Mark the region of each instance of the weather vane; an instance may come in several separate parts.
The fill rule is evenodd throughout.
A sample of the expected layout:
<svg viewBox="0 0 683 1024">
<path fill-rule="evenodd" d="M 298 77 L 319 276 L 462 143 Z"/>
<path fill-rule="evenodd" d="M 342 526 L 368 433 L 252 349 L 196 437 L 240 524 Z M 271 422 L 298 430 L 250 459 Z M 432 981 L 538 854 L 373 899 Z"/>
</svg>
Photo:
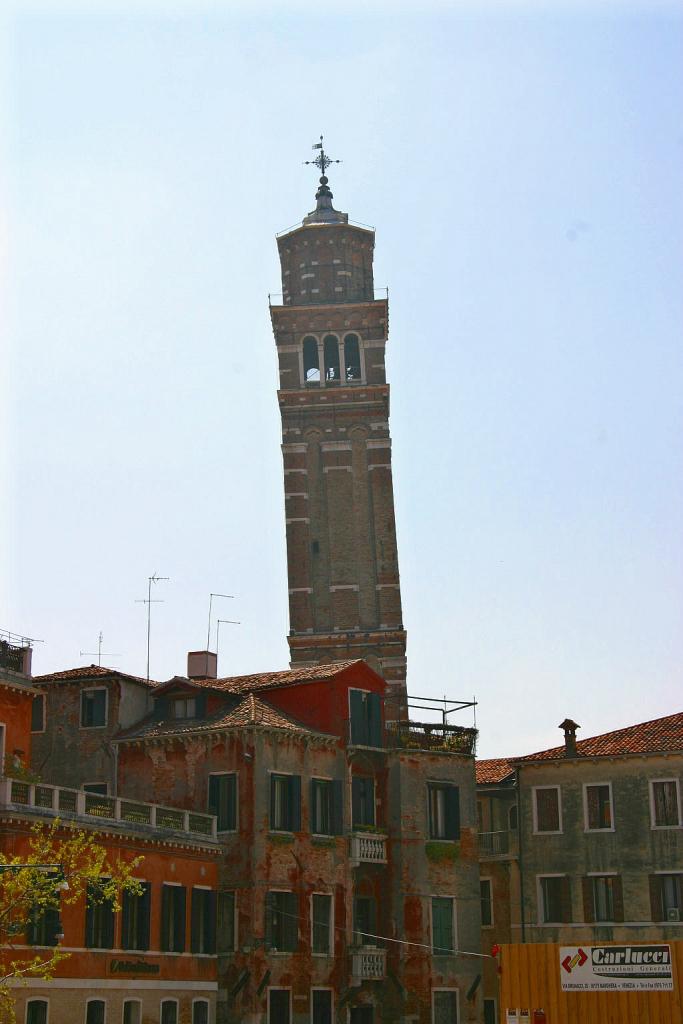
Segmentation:
<svg viewBox="0 0 683 1024">
<path fill-rule="evenodd" d="M 313 145 L 312 148 L 315 150 L 320 150 L 320 152 L 314 160 L 304 161 L 304 164 L 317 166 L 321 171 L 322 175 L 325 176 L 327 167 L 331 164 L 343 162 L 340 160 L 332 160 L 326 155 L 323 146 L 323 137 L 321 134 L 320 138 L 320 142 Z"/>
</svg>

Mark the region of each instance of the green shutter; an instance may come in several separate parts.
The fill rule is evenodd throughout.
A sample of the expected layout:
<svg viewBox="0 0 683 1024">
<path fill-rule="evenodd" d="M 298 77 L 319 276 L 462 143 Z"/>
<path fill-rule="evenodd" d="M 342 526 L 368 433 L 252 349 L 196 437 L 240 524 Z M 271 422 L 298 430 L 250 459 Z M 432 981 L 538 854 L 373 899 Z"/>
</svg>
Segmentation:
<svg viewBox="0 0 683 1024">
<path fill-rule="evenodd" d="M 275 798 L 276 782 L 276 776 L 273 774 L 270 775 L 270 828 L 274 830 L 276 826 L 275 817 L 275 812 L 276 802 Z"/>
<path fill-rule="evenodd" d="M 237 781 L 238 777 L 235 773 L 227 777 L 226 810 L 226 830 L 235 830 L 237 823 Z"/>
<path fill-rule="evenodd" d="M 364 692 L 354 689 L 349 690 L 350 706 L 350 734 L 351 744 L 368 745 L 367 724 L 367 720 L 365 710 Z"/>
<path fill-rule="evenodd" d="M 193 887 L 192 892 L 191 917 L 191 952 L 195 953 L 202 952 L 201 943 L 200 931 L 202 904 L 204 895 L 204 891 Z"/>
<path fill-rule="evenodd" d="M 174 909 L 176 921 L 175 933 L 176 937 L 174 952 L 185 952 L 186 896 L 186 889 L 183 885 L 175 887 L 177 894 L 174 901 Z"/>
<path fill-rule="evenodd" d="M 283 933 L 285 938 L 284 949 L 293 952 L 297 951 L 298 945 L 298 898 L 296 893 L 284 893 L 282 899 L 284 918 L 284 922 Z"/>
<path fill-rule="evenodd" d="M 301 831 L 301 779 L 299 775 L 290 776 L 290 783 L 289 787 L 290 793 L 290 806 L 289 825 L 291 831 L 296 832 Z"/>
<path fill-rule="evenodd" d="M 341 780 L 333 780 L 331 786 L 331 811 L 330 815 L 331 823 L 331 831 L 333 835 L 341 835 L 343 832 L 343 785 Z"/>
<path fill-rule="evenodd" d="M 138 909 L 138 929 L 135 937 L 136 943 L 136 948 L 141 951 L 149 950 L 150 942 L 151 893 L 151 883 L 145 882 L 142 885 L 143 891 L 141 896 L 136 898 L 139 900 Z"/>
<path fill-rule="evenodd" d="M 162 885 L 161 931 L 161 936 L 160 947 L 163 952 L 170 952 L 170 933 L 171 905 L 172 887 L 166 885 Z"/>
<path fill-rule="evenodd" d="M 206 907 L 205 920 L 204 943 L 204 952 L 213 954 L 216 950 L 216 892 L 212 890 L 206 892 Z"/>
<path fill-rule="evenodd" d="M 432 941 L 434 955 L 447 955 L 453 951 L 453 906 L 451 898 L 436 897 L 432 898 Z"/>
<path fill-rule="evenodd" d="M 95 905 L 93 901 L 93 891 L 91 886 L 88 886 L 86 892 L 85 934 L 85 944 L 86 948 L 93 948 L 95 945 L 95 928 L 96 912 Z"/>
<path fill-rule="evenodd" d="M 274 922 L 275 902 L 275 893 L 268 892 L 266 896 L 265 905 L 265 936 L 267 948 L 272 948 L 273 944 L 274 930 L 273 926 Z"/>
<path fill-rule="evenodd" d="M 379 693 L 367 693 L 366 700 L 367 723 L 368 741 L 369 745 L 376 747 L 382 747 L 382 699 Z"/>
<path fill-rule="evenodd" d="M 127 949 L 131 948 L 130 936 L 131 922 L 131 900 L 135 898 L 130 892 L 124 891 L 122 898 L 121 921 L 121 949 Z"/>
<path fill-rule="evenodd" d="M 450 839 L 460 839 L 460 814 L 459 787 L 455 786 L 447 786 L 445 789 L 445 820 L 446 834 L 445 838 Z"/>
</svg>

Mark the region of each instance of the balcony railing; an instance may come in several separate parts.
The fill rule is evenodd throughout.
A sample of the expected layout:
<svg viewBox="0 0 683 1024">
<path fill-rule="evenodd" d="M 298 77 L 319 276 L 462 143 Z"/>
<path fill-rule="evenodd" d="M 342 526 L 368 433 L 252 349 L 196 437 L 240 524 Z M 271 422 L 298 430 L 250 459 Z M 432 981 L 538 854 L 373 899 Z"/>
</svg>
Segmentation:
<svg viewBox="0 0 683 1024">
<path fill-rule="evenodd" d="M 16 809 L 35 809 L 45 814 L 63 817 L 75 817 L 87 820 L 110 821 L 158 830 L 217 840 L 217 818 L 211 815 L 116 797 L 111 797 L 78 790 L 29 782 L 0 776 L 0 807 Z"/>
<path fill-rule="evenodd" d="M 515 843 L 516 837 L 516 833 L 509 830 L 500 830 L 502 831 L 479 832 L 479 847 L 480 857 L 504 855 L 510 854 Z"/>
<path fill-rule="evenodd" d="M 387 745 L 400 748 L 440 751 L 472 755 L 475 751 L 477 734 L 477 729 L 441 723 L 427 723 L 400 720 L 387 723 Z"/>
<path fill-rule="evenodd" d="M 351 835 L 351 860 L 359 862 L 372 863 L 386 863 L 386 836 L 372 833 L 368 833 L 358 832 Z"/>
<path fill-rule="evenodd" d="M 352 974 L 354 979 L 365 980 L 383 980 L 386 974 L 386 951 L 370 947 L 364 947 L 352 953 Z"/>
</svg>

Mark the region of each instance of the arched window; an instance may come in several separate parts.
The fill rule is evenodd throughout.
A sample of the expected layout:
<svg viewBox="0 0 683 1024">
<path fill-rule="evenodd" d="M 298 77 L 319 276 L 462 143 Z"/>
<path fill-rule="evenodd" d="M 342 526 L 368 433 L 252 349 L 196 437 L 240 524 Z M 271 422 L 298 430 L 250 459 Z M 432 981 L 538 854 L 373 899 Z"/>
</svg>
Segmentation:
<svg viewBox="0 0 683 1024">
<path fill-rule="evenodd" d="M 517 805 L 512 805 L 509 809 L 508 815 L 509 829 L 512 830 L 516 830 L 518 826 Z"/>
<path fill-rule="evenodd" d="M 306 383 L 314 381 L 320 382 L 320 371 L 317 340 L 314 337 L 306 336 L 303 342 L 303 358 L 304 380 Z"/>
<path fill-rule="evenodd" d="M 338 340 L 335 336 L 329 335 L 324 338 L 324 351 L 325 381 L 340 381 L 339 345 Z"/>
<path fill-rule="evenodd" d="M 349 381 L 361 381 L 361 375 L 360 350 L 358 336 L 354 334 L 350 334 L 345 336 L 344 345 L 345 380 Z"/>
</svg>

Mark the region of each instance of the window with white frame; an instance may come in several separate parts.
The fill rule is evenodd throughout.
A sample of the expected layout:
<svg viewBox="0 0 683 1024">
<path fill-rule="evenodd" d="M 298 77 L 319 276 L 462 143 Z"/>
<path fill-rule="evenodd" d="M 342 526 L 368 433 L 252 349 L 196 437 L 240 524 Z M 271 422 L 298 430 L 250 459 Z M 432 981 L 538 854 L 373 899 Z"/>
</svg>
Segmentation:
<svg viewBox="0 0 683 1024">
<path fill-rule="evenodd" d="M 268 992 L 268 1024 L 291 1024 L 291 990 L 271 988 Z"/>
<path fill-rule="evenodd" d="M 237 802 L 238 786 L 236 773 L 211 773 L 208 779 L 208 812 L 217 816 L 217 828 L 219 832 L 232 831 L 237 830 Z"/>
<path fill-rule="evenodd" d="M 458 993 L 457 989 L 434 989 L 432 992 L 432 1024 L 458 1024 Z"/>
<path fill-rule="evenodd" d="M 431 839 L 457 840 L 460 836 L 460 818 L 459 787 L 450 783 L 430 782 L 428 786 L 428 801 L 429 835 Z"/>
<path fill-rule="evenodd" d="M 623 903 L 620 877 L 616 875 L 591 875 L 585 881 L 587 888 L 585 895 L 585 917 L 588 922 L 610 922 L 623 920 Z"/>
<path fill-rule="evenodd" d="M 44 732 L 45 728 L 45 694 L 38 694 L 33 697 L 31 711 L 31 732 L 36 733 Z"/>
<path fill-rule="evenodd" d="M 652 828 L 663 828 L 680 827 L 681 823 L 679 779 L 662 779 L 650 781 L 651 818 Z"/>
<path fill-rule="evenodd" d="M 585 830 L 590 831 L 613 831 L 612 791 L 610 783 L 600 783 L 598 784 L 585 784 L 583 788 L 584 798 L 584 810 Z"/>
<path fill-rule="evenodd" d="M 138 999 L 126 999 L 123 1003 L 122 1024 L 141 1024 L 141 1001 Z"/>
<path fill-rule="evenodd" d="M 26 1024 L 48 1024 L 48 1001 L 44 999 L 28 999 L 26 1006 Z"/>
<path fill-rule="evenodd" d="M 236 891 L 219 891 L 217 898 L 217 952 L 222 953 L 234 952 L 236 948 L 237 934 L 236 899 Z"/>
<path fill-rule="evenodd" d="M 650 876 L 650 892 L 653 921 L 676 923 L 683 921 L 683 873 L 661 873 Z"/>
<path fill-rule="evenodd" d="M 86 1004 L 85 1024 L 105 1024 L 106 1012 L 106 1005 L 104 1000 L 98 999 L 89 999 Z"/>
<path fill-rule="evenodd" d="M 301 827 L 301 777 L 297 775 L 288 775 L 271 773 L 270 778 L 270 828 L 275 831 L 286 831 L 290 832 L 299 831 Z"/>
<path fill-rule="evenodd" d="M 331 989 L 311 989 L 311 1024 L 333 1024 L 333 994 Z"/>
<path fill-rule="evenodd" d="M 192 1024 L 209 1024 L 209 1004 L 208 1000 L 202 999 L 194 999 L 192 1005 Z"/>
<path fill-rule="evenodd" d="M 107 722 L 107 690 L 104 688 L 95 688 L 91 689 L 84 689 L 81 693 L 81 728 L 98 728 L 106 726 Z"/>
<path fill-rule="evenodd" d="M 484 1016 L 484 1024 L 497 1024 L 496 1003 L 495 999 L 485 998 L 483 1002 Z"/>
<path fill-rule="evenodd" d="M 481 920 L 482 926 L 487 927 L 493 924 L 492 880 L 489 878 L 482 878 L 480 881 Z"/>
<path fill-rule="evenodd" d="M 533 787 L 533 824 L 535 833 L 560 833 L 562 829 L 562 822 L 560 792 L 559 786 Z"/>
<path fill-rule="evenodd" d="M 178 1024 L 178 1001 L 174 999 L 166 999 L 161 1001 L 160 1012 L 160 1024 Z"/>
</svg>

